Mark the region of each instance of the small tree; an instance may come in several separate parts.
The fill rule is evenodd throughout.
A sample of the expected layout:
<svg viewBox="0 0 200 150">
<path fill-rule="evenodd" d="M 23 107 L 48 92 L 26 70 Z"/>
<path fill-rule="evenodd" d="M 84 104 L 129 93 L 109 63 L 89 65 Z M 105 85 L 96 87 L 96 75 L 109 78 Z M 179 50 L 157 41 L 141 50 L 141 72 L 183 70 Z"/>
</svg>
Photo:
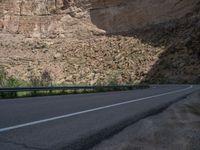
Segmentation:
<svg viewBox="0 0 200 150">
<path fill-rule="evenodd" d="M 41 85 L 44 86 L 48 86 L 52 85 L 52 78 L 49 71 L 45 70 L 41 75 Z"/>
<path fill-rule="evenodd" d="M 36 75 L 33 73 L 31 73 L 30 77 L 29 75 L 29 80 L 31 84 L 31 86 L 35 87 L 38 86 L 48 86 L 52 85 L 52 78 L 49 71 L 45 70 L 40 74 L 42 75 Z"/>
</svg>

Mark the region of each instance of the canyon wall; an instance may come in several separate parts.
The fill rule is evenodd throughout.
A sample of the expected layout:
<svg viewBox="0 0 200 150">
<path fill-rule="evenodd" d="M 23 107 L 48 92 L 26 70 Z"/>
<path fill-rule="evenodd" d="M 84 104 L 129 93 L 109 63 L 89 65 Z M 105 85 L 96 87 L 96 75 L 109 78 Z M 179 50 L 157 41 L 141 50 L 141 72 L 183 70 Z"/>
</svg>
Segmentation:
<svg viewBox="0 0 200 150">
<path fill-rule="evenodd" d="M 94 84 L 111 82 L 117 82 L 121 84 L 137 82 L 169 82 L 173 83 L 194 82 L 200 81 L 200 50 L 199 46 L 200 40 L 200 21 L 199 16 L 200 0 L 0 0 L 0 67 L 5 68 L 9 76 L 13 76 L 20 79 L 29 80 L 30 75 L 38 75 L 47 70 L 51 75 L 55 83 L 76 84 Z"/>
<path fill-rule="evenodd" d="M 129 31 L 133 29 L 143 27 L 147 25 L 156 24 L 179 18 L 190 12 L 197 4 L 198 0 L 150 0 L 0 0 L 0 30 L 5 32 L 14 33 L 21 33 L 29 37 L 41 37 L 45 38 L 49 37 L 53 38 L 58 37 L 74 37 L 77 35 L 86 36 L 90 36 L 95 33 L 116 33 L 120 32 Z"/>
<path fill-rule="evenodd" d="M 97 27 L 107 31 L 108 33 L 119 32 L 130 31 L 131 29 L 140 28 L 141 28 L 147 25 L 156 24 L 162 23 L 182 17 L 186 14 L 190 12 L 196 5 L 198 1 L 196 0 L 108 0 L 104 2 L 100 1 L 96 2 L 93 7 L 90 11 L 91 20 L 93 24 L 97 25 Z"/>
</svg>

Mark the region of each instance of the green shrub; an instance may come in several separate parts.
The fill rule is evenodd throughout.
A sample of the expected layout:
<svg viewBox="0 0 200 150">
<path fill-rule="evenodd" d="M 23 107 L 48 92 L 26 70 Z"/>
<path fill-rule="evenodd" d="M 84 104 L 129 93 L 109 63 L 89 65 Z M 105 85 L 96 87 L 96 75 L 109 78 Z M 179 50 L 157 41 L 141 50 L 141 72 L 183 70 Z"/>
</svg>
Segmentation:
<svg viewBox="0 0 200 150">
<path fill-rule="evenodd" d="M 7 87 L 19 87 L 23 85 L 23 82 L 19 80 L 14 78 L 15 77 L 9 77 L 7 80 L 7 84 L 6 82 Z"/>
</svg>

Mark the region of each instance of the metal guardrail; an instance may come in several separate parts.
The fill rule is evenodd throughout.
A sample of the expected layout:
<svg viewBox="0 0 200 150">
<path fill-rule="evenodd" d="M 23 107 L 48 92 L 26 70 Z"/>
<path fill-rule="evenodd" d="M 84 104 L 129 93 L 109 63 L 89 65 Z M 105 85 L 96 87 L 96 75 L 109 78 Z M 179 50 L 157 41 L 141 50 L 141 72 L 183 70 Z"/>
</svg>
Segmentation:
<svg viewBox="0 0 200 150">
<path fill-rule="evenodd" d="M 101 89 L 105 90 L 114 89 L 133 89 L 142 88 L 146 88 L 149 86 L 143 85 L 121 85 L 119 86 L 58 86 L 42 87 L 24 87 L 8 88 L 0 88 L 0 93 L 5 92 L 19 92 L 30 91 L 28 92 L 35 91 L 47 91 L 64 90 L 97 90 Z"/>
</svg>

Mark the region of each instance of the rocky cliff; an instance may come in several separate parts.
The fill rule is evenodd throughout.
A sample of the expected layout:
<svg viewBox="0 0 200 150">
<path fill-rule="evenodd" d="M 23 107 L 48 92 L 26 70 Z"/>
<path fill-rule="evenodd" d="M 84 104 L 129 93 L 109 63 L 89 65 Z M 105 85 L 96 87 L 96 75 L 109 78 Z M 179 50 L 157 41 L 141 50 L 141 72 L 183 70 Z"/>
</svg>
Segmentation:
<svg viewBox="0 0 200 150">
<path fill-rule="evenodd" d="M 154 82 L 167 79 L 169 82 L 178 80 L 196 82 L 199 78 L 199 42 L 199 0 L 118 0 L 0 0 L 0 66 L 4 66 L 9 74 L 18 78 L 27 79 L 30 74 L 38 74 L 47 69 L 51 74 L 56 82 L 64 82 L 70 84 L 83 84 L 87 83 L 94 84 L 98 82 L 106 82 L 109 80 L 115 80 L 120 83 L 128 83 L 138 81 L 150 81 Z M 192 68 L 196 71 L 192 74 L 191 72 Z M 170 63 L 166 69 L 166 62 Z M 172 63 L 176 67 L 170 67 Z"/>
<path fill-rule="evenodd" d="M 134 28 L 140 28 L 150 24 L 156 24 L 179 18 L 190 12 L 197 4 L 198 0 L 173 0 L 175 1 L 167 0 L 106 0 L 108 1 L 100 0 L 13 0 L 1 0 L 1 26 L 0 30 L 6 31 L 12 33 L 21 33 L 31 37 L 64 37 L 75 36 L 78 34 L 82 35 L 87 35 L 91 32 L 107 32 L 112 33 L 128 31 Z"/>
</svg>

